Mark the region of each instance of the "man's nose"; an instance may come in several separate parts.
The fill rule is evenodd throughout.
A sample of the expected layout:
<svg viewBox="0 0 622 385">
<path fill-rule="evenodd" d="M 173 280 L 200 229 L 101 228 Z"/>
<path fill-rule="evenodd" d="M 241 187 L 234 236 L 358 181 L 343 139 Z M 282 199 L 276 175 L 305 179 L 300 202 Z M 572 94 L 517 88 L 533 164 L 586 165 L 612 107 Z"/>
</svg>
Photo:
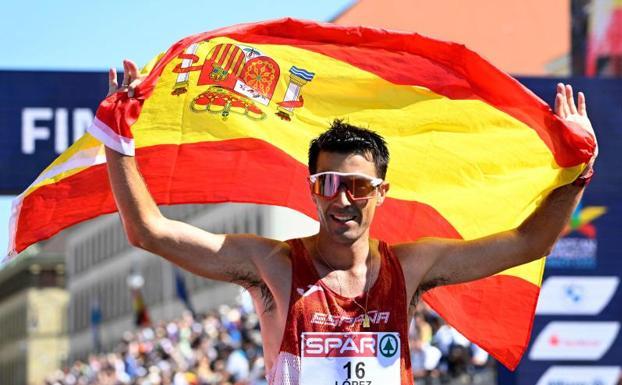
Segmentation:
<svg viewBox="0 0 622 385">
<path fill-rule="evenodd" d="M 346 187 L 345 186 L 341 186 L 334 201 L 342 206 L 349 206 L 353 203 L 352 202 L 349 197 L 349 194 Z"/>
</svg>

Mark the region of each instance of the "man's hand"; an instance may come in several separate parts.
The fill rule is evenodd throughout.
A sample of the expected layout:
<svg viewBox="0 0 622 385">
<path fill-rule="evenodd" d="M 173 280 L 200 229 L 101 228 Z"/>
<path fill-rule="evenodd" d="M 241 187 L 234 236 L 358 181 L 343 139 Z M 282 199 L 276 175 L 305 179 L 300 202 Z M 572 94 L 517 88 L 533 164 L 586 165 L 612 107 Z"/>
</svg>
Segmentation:
<svg viewBox="0 0 622 385">
<path fill-rule="evenodd" d="M 578 105 L 575 105 L 572 86 L 558 83 L 556 91 L 557 91 L 555 102 L 554 111 L 567 125 L 576 127 L 591 134 L 596 142 L 596 135 L 587 114 L 585 94 L 578 92 L 577 99 Z M 598 145 L 596 144 L 594 155 L 579 178 L 589 173 L 598 154 Z"/>
<path fill-rule="evenodd" d="M 124 60 L 123 63 L 124 71 L 123 80 L 120 88 L 118 85 L 116 68 L 110 68 L 108 73 L 109 87 L 107 97 L 116 92 L 127 92 L 129 97 L 134 97 L 136 87 L 141 84 L 145 77 L 144 75 L 141 75 L 139 69 L 133 61 L 129 60 Z"/>
</svg>

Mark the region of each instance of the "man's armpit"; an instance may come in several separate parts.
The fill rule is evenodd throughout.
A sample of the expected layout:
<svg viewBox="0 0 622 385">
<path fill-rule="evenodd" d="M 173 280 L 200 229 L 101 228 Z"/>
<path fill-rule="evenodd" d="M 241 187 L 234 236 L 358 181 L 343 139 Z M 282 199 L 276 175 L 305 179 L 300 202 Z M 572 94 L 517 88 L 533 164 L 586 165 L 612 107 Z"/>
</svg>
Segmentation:
<svg viewBox="0 0 622 385">
<path fill-rule="evenodd" d="M 449 283 L 449 279 L 446 277 L 437 277 L 437 278 L 421 283 L 415 292 L 415 293 L 411 299 L 410 304 L 411 307 L 417 305 L 422 295 L 429 290 L 439 286 L 442 286 Z"/>
<path fill-rule="evenodd" d="M 255 292 L 259 293 L 263 303 L 264 312 L 271 312 L 274 308 L 274 298 L 272 293 L 263 280 L 257 275 L 247 271 L 237 270 L 233 270 L 226 273 L 231 277 L 230 282 L 241 286 L 250 292 Z"/>
</svg>

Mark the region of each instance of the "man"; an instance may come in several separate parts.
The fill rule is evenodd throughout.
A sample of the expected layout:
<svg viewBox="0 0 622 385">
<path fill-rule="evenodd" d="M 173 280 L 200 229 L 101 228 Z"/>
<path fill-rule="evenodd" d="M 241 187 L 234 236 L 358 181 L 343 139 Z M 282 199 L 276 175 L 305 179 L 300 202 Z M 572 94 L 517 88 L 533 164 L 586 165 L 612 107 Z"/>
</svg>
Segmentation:
<svg viewBox="0 0 622 385">
<path fill-rule="evenodd" d="M 409 307 L 422 292 L 436 286 L 475 280 L 539 258 L 548 253 L 575 207 L 590 176 L 593 162 L 574 183 L 554 190 L 542 203 L 539 208 L 516 229 L 469 241 L 427 238 L 416 242 L 389 246 L 382 241 L 370 239 L 369 230 L 376 208 L 382 204 L 389 189 L 384 179 L 388 165 L 389 155 L 383 138 L 372 132 L 336 120 L 330 129 L 312 142 L 309 152 L 310 187 L 320 222 L 319 234 L 303 239 L 282 242 L 251 235 L 213 234 L 186 224 L 163 217 L 147 189 L 132 157 L 123 156 L 110 149 L 106 150 L 110 182 L 126 233 L 132 244 L 159 255 L 188 270 L 205 277 L 239 284 L 249 290 L 259 313 L 268 379 L 271 384 L 350 383 L 412 383 L 407 338 Z M 579 93 L 577 109 L 571 87 L 560 84 L 557 88 L 555 111 L 562 120 L 593 133 L 586 111 L 584 94 Z M 117 89 L 115 70 L 110 71 L 110 92 L 128 92 L 130 98 L 141 79 L 134 64 L 126 60 L 122 87 Z M 378 349 L 384 358 L 368 358 L 369 349 Z"/>
</svg>

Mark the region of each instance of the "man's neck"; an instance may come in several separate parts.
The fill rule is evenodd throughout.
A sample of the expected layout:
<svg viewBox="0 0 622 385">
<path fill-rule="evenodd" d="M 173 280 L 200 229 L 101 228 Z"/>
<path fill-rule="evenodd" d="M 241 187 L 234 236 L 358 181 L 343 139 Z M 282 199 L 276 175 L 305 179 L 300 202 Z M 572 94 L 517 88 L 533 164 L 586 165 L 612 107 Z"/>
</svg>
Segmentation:
<svg viewBox="0 0 622 385">
<path fill-rule="evenodd" d="M 315 252 L 319 254 L 320 262 L 324 263 L 328 262 L 330 265 L 329 267 L 339 270 L 352 270 L 367 263 L 367 259 L 370 254 L 369 234 L 367 233 L 352 243 L 340 243 L 332 240 L 320 231 L 313 239 Z"/>
</svg>

